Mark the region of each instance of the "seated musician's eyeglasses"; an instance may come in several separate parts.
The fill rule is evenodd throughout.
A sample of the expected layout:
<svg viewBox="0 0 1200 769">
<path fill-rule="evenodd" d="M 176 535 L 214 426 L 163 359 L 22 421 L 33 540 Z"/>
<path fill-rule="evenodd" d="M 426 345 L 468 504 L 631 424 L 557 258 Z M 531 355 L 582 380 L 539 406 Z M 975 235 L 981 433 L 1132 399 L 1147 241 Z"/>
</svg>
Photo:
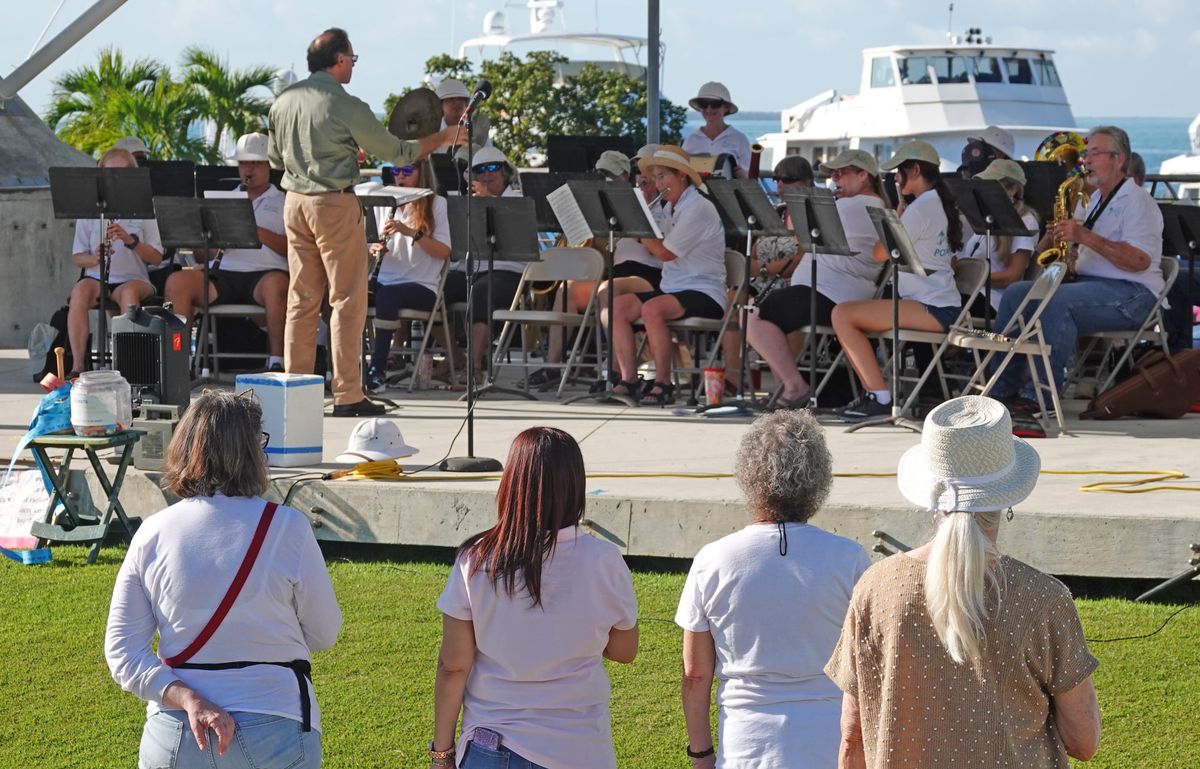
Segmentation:
<svg viewBox="0 0 1200 769">
<path fill-rule="evenodd" d="M 262 431 L 261 433 L 260 444 L 261 448 L 265 449 L 268 446 L 270 437 L 269 433 Z"/>
<path fill-rule="evenodd" d="M 499 162 L 492 162 L 490 163 L 486 163 L 475 165 L 473 168 L 474 173 L 479 174 L 497 172 L 501 170 L 504 166 L 504 164 Z"/>
<path fill-rule="evenodd" d="M 1081 157 L 1087 157 L 1104 155 L 1115 156 L 1121 153 L 1116 151 L 1098 150 L 1089 150 L 1085 149 Z"/>
<path fill-rule="evenodd" d="M 393 173 L 405 176 L 413 175 L 417 171 L 414 165 L 405 165 L 403 166 L 393 166 Z"/>
<path fill-rule="evenodd" d="M 696 106 L 701 110 L 708 109 L 716 109 L 724 106 L 725 102 L 721 100 L 701 99 L 697 99 L 695 102 Z"/>
</svg>

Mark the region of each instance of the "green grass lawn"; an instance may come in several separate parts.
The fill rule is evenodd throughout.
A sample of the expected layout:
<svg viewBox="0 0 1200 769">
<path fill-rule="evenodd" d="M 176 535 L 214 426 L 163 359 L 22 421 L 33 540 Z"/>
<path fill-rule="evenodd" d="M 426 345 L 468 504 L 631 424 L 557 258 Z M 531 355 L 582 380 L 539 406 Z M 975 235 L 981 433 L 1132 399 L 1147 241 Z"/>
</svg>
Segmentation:
<svg viewBox="0 0 1200 769">
<path fill-rule="evenodd" d="M 0 767 L 127 767 L 135 765 L 144 707 L 135 697 L 120 691 L 110 678 L 101 651 L 110 590 L 123 550 L 106 547 L 97 565 L 84 566 L 82 548 L 55 548 L 53 565 L 24 567 L 5 560 L 0 565 L 3 617 L 0 629 Z M 333 768 L 421 767 L 431 730 L 434 668 L 441 620 L 434 604 L 448 572 L 443 564 L 333 559 L 328 566 L 346 619 L 338 645 L 314 658 L 316 687 L 324 712 L 325 766 Z M 1095 679 L 1105 719 L 1100 753 L 1089 766 L 1135 768 L 1191 766 L 1200 743 L 1200 610 L 1185 611 L 1151 638 L 1091 646 L 1102 663 Z M 619 766 L 630 769 L 690 766 L 683 754 L 685 736 L 678 695 L 681 632 L 670 622 L 685 575 L 671 572 L 639 572 L 633 577 L 643 616 L 640 655 L 632 666 L 611 665 L 613 726 Z M 1175 608 L 1108 599 L 1078 601 L 1086 632 L 1093 639 L 1149 633 Z"/>
</svg>

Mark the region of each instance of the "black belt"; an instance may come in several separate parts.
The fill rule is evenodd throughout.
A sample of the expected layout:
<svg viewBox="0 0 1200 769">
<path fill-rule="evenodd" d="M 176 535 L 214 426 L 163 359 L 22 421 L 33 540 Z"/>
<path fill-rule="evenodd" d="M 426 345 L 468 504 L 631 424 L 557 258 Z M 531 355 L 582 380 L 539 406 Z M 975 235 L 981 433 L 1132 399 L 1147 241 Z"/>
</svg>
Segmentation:
<svg viewBox="0 0 1200 769">
<path fill-rule="evenodd" d="M 311 661 L 302 659 L 288 662 L 266 662 L 244 661 L 221 663 L 183 663 L 173 666 L 178 669 L 213 670 L 226 670 L 241 669 L 258 665 L 270 665 L 291 669 L 295 675 L 299 687 L 303 732 L 311 732 L 311 705 L 309 693 L 309 683 L 311 679 Z"/>
</svg>

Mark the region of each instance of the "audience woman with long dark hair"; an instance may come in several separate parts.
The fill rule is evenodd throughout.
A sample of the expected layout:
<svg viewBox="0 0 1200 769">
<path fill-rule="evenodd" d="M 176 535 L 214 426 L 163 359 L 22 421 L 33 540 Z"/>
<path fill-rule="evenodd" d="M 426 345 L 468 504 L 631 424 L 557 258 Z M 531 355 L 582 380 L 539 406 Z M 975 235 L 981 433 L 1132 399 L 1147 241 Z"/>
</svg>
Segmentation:
<svg viewBox="0 0 1200 769">
<path fill-rule="evenodd" d="M 614 769 L 616 765 L 609 714 L 610 686 L 602 661 L 632 662 L 638 647 L 637 610 L 630 574 L 617 548 L 588 534 L 579 528 L 585 505 L 585 473 L 580 447 L 570 435 L 552 427 L 533 427 L 519 434 L 512 444 L 497 494 L 498 524 L 464 541 L 437 606 L 443 613 L 443 633 L 435 683 L 434 734 L 430 749 L 431 766 L 462 768 L 505 766 L 511 769 Z M 455 737 L 461 711 L 461 730 Z"/>
<path fill-rule="evenodd" d="M 835 769 L 837 759 L 840 691 L 822 671 L 837 641 L 854 585 L 871 562 L 861 545 L 808 524 L 825 500 L 832 485 L 832 459 L 821 428 L 810 412 L 782 410 L 759 418 L 743 437 L 736 456 L 737 482 L 746 499 L 750 525 L 702 548 L 693 561 L 674 619 L 684 629 L 682 697 L 688 737 L 688 754 L 695 769 Z M 721 681 L 717 696 L 720 720 L 715 748 L 710 722 L 711 690 L 714 677 Z"/>
<path fill-rule="evenodd" d="M 186 769 L 242 769 L 249 766 L 282 766 L 315 769 L 321 765 L 321 715 L 313 692 L 309 667 L 310 652 L 332 647 L 341 627 L 341 613 L 310 521 L 299 511 L 262 500 L 269 481 L 263 449 L 270 437 L 262 432 L 262 409 L 250 393 L 206 391 L 188 407 L 168 446 L 163 486 L 182 500 L 145 520 L 136 532 L 116 578 L 105 639 L 105 656 L 115 681 L 149 703 L 137 765 Z M 240 591 L 232 590 L 245 563 L 252 565 Z M 220 608 L 231 593 L 235 597 L 222 618 Z"/>
<path fill-rule="evenodd" d="M 902 271 L 895 283 L 899 290 L 899 327 L 905 329 L 935 332 L 945 332 L 961 310 L 962 301 L 954 279 L 952 257 L 963 247 L 963 228 L 955 200 L 941 176 L 939 155 L 932 146 L 921 140 L 902 145 L 882 169 L 896 171 L 896 183 L 901 196 L 913 198 L 912 202 L 901 206 L 901 221 L 927 274 L 923 275 Z M 861 396 L 838 412 L 843 419 L 851 422 L 891 413 L 891 399 L 868 334 L 893 329 L 892 300 L 867 300 L 839 303 L 830 314 L 833 328 L 863 388 Z M 875 261 L 887 262 L 890 254 L 880 241 L 873 249 Z"/>
<path fill-rule="evenodd" d="M 1007 767 L 1026 769 L 1067 769 L 1069 756 L 1086 762 L 1098 747 L 1101 721 L 1091 674 L 1099 664 L 1088 648 L 1072 596 L 1062 582 L 1002 553 L 997 546 L 999 528 L 1036 486 L 1041 460 L 1030 444 L 1013 436 L 1010 414 L 997 400 L 967 395 L 938 405 L 926 417 L 920 443 L 901 456 L 897 476 L 900 491 L 910 503 L 933 514 L 936 531 L 931 542 L 875 563 L 856 585 L 838 644 L 825 670 L 843 691 L 839 766 L 847 769 Z"/>
</svg>

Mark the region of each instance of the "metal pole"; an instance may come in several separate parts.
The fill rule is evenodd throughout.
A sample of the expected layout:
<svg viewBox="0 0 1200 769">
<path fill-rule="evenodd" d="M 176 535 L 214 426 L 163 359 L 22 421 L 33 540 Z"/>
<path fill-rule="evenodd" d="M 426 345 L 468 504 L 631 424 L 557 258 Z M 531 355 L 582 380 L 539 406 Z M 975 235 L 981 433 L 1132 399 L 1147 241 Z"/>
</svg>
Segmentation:
<svg viewBox="0 0 1200 769">
<path fill-rule="evenodd" d="M 18 66 L 7 78 L 0 79 L 0 103 L 16 96 L 19 90 L 40 74 L 62 55 L 124 4 L 127 0 L 99 0 L 41 48 Z"/>
<path fill-rule="evenodd" d="M 660 27 L 659 0 L 648 0 L 648 57 L 646 74 L 647 96 L 647 144 L 656 144 L 660 142 L 660 36 Z"/>
</svg>

